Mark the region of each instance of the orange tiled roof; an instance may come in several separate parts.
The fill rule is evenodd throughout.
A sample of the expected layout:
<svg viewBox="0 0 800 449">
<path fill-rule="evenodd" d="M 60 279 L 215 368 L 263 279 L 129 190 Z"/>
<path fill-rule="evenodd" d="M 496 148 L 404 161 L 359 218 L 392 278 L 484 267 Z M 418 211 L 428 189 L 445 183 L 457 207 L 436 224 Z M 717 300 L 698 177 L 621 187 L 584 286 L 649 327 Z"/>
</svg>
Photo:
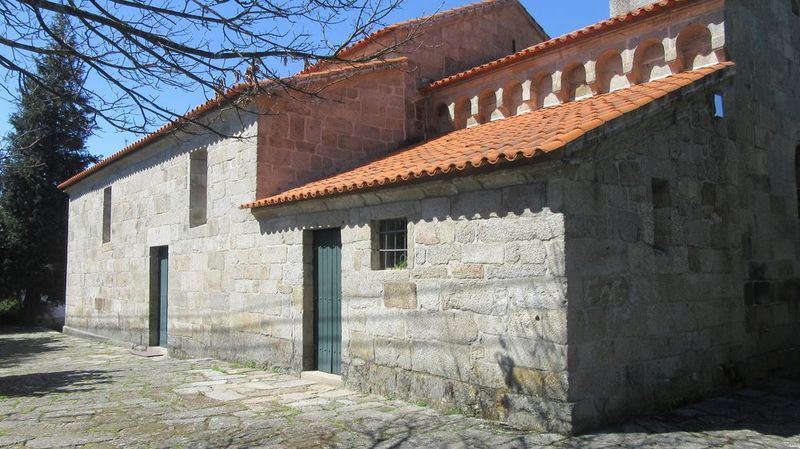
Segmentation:
<svg viewBox="0 0 800 449">
<path fill-rule="evenodd" d="M 304 185 L 273 196 L 242 205 L 241 208 L 257 208 L 379 187 L 440 175 L 469 168 L 533 158 L 540 152 L 547 153 L 556 150 L 613 120 L 638 109 L 656 100 L 734 65 L 732 62 L 725 62 L 617 91 L 555 106 L 465 129 L 422 143 L 349 171 Z"/>
<path fill-rule="evenodd" d="M 224 95 L 215 97 L 196 107 L 180 117 L 164 125 L 155 131 L 138 140 L 92 166 L 57 185 L 59 189 L 64 189 L 69 187 L 118 160 L 131 154 L 186 124 L 223 105 L 255 86 L 249 83 L 240 83 L 230 88 Z M 326 77 L 339 77 L 371 70 L 382 70 L 396 67 L 406 62 L 406 56 L 383 60 L 376 60 L 363 63 L 340 64 L 327 70 L 293 76 L 284 81 L 298 85 L 306 81 L 317 81 Z M 262 88 L 277 84 L 273 81 L 265 81 L 261 83 Z"/>
<path fill-rule="evenodd" d="M 705 0 L 662 0 L 646 6 L 583 28 L 553 39 L 532 46 L 513 54 L 444 78 L 431 83 L 422 90 L 427 92 L 470 78 L 479 74 L 535 56 L 573 43 L 580 40 L 589 38 L 615 29 L 659 14 L 668 10 L 672 10 L 678 7 Z"/>
<path fill-rule="evenodd" d="M 429 16 L 407 20 L 389 25 L 374 32 L 364 38 L 341 50 L 337 56 L 339 58 L 346 58 L 352 55 L 372 42 L 396 30 L 415 25 L 420 25 L 453 17 L 481 10 L 487 10 L 508 3 L 513 2 L 519 4 L 518 0 L 481 0 L 481 1 L 447 10 L 438 12 Z M 302 74 L 314 72 L 325 65 L 323 61 L 312 65 L 300 72 Z M 545 38 L 548 38 L 547 34 L 537 22 L 529 15 L 530 18 L 536 28 L 542 33 Z"/>
</svg>

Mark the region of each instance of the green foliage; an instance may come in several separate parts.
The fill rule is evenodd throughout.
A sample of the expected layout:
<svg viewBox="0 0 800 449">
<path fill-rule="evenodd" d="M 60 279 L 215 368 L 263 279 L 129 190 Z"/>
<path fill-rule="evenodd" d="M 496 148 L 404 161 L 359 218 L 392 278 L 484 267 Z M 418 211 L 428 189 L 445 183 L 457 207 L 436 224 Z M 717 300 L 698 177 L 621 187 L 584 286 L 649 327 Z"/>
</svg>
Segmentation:
<svg viewBox="0 0 800 449">
<path fill-rule="evenodd" d="M 83 86 L 85 75 L 81 62 L 73 57 L 55 52 L 39 58 L 36 62 L 36 78 L 23 79 L 19 90 L 18 109 L 9 120 L 12 130 L 2 143 L 4 151 L 0 165 L 0 297 L 18 296 L 23 290 L 28 298 L 37 298 L 44 294 L 56 299 L 64 298 L 68 196 L 57 188 L 58 184 L 99 159 L 85 151 L 85 143 L 94 128 L 94 117 L 78 106 L 87 99 Z M 56 51 L 75 44 L 68 20 L 61 16 L 51 27 L 61 37 L 61 42 L 52 42 L 49 48 Z M 25 308 L 39 301 L 25 301 Z"/>
<path fill-rule="evenodd" d="M 403 260 L 398 261 L 394 267 L 392 268 L 399 270 L 403 270 L 408 268 L 408 263 L 406 259 L 401 259 Z"/>
<path fill-rule="evenodd" d="M 20 316 L 22 307 L 21 306 L 21 301 L 17 298 L 8 298 L 0 300 L 0 324 L 13 324 L 18 323 Z"/>
</svg>

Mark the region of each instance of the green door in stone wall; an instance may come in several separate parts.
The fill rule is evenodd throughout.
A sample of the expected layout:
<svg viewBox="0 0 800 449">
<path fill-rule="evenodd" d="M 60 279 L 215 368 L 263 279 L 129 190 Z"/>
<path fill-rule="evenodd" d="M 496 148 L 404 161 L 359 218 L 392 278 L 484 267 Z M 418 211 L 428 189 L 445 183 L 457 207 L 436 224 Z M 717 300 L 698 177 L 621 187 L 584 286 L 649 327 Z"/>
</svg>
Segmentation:
<svg viewBox="0 0 800 449">
<path fill-rule="evenodd" d="M 314 232 L 313 237 L 314 308 L 316 361 L 317 369 L 324 372 L 341 375 L 341 241 L 340 229 L 328 229 Z"/>
</svg>

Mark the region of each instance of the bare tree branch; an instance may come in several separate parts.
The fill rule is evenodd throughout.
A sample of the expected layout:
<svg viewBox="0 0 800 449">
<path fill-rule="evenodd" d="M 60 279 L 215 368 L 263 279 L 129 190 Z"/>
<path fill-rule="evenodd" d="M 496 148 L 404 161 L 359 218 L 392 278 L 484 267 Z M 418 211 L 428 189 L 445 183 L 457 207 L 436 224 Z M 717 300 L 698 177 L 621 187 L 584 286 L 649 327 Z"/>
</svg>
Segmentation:
<svg viewBox="0 0 800 449">
<path fill-rule="evenodd" d="M 268 84 L 310 95 L 317 93 L 288 81 L 280 74 L 280 67 L 290 61 L 349 63 L 355 64 L 385 57 L 397 48 L 389 44 L 369 54 L 342 56 L 342 51 L 383 25 L 388 15 L 399 7 L 401 0 L 28 0 L 0 0 L 0 72 L 7 83 L 2 84 L 7 97 L 12 94 L 8 81 L 16 75 L 43 89 L 50 88 L 35 76 L 36 59 L 45 55 L 65 55 L 79 59 L 94 82 L 87 92 L 88 103 L 78 105 L 117 129 L 137 133 L 148 133 L 165 122 L 181 118 L 185 111 L 173 111 L 157 100 L 157 93 L 165 88 L 187 92 L 202 92 L 207 99 L 225 97 L 226 87 L 243 80 L 249 82 L 256 93 Z M 66 43 L 46 25 L 57 14 L 71 19 L 75 44 Z M 240 104 L 235 98 L 225 99 L 232 108 Z M 345 36 L 334 42 L 327 40 L 330 35 Z"/>
</svg>

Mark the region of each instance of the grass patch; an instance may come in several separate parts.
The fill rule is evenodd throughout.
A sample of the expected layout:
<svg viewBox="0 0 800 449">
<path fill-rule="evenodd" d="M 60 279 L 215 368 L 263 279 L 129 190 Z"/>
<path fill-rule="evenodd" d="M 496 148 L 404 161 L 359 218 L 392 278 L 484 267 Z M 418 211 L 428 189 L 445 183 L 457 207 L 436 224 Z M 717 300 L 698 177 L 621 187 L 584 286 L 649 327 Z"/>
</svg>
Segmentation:
<svg viewBox="0 0 800 449">
<path fill-rule="evenodd" d="M 6 400 L 10 399 L 10 397 L 2 395 L 0 395 L 0 400 Z"/>
<path fill-rule="evenodd" d="M 454 415 L 461 415 L 464 413 L 459 408 L 455 407 L 451 407 L 446 410 L 445 415 L 449 416 Z"/>
<path fill-rule="evenodd" d="M 230 363 L 230 364 L 232 368 L 237 369 L 247 368 L 248 369 L 254 369 L 258 368 L 258 366 L 256 362 L 252 361 L 234 361 Z"/>
<path fill-rule="evenodd" d="M 427 401 L 421 400 L 416 402 L 416 405 L 420 407 L 428 407 L 429 405 Z"/>
</svg>

